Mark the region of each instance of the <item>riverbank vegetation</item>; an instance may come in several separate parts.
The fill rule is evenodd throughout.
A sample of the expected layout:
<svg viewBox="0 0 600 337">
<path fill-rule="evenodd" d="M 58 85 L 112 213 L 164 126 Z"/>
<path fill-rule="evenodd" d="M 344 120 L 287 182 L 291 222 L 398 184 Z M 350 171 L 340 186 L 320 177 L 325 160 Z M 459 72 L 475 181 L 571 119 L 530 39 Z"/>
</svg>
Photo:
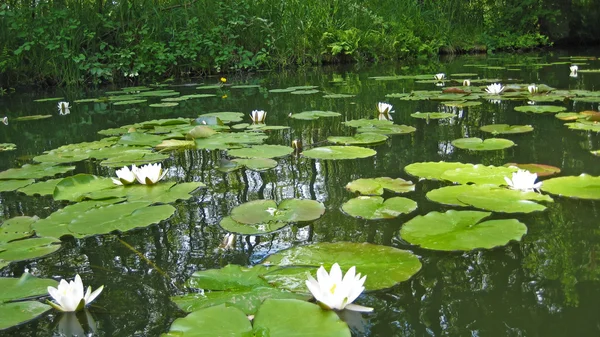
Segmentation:
<svg viewBox="0 0 600 337">
<path fill-rule="evenodd" d="M 262 68 L 273 68 L 341 62 L 363 62 L 430 57 L 439 53 L 480 52 L 527 49 L 552 45 L 556 41 L 593 41 L 598 38 L 598 27 L 592 24 L 600 17 L 599 6 L 588 0 L 571 0 L 557 4 L 550 0 L 326 0 L 147 0 L 125 1 L 85 0 L 45 0 L 39 1 L 7 0 L 0 8 L 0 86 L 4 87 L 24 84 L 57 85 L 94 84 L 131 81 L 141 78 L 147 81 Z"/>
</svg>

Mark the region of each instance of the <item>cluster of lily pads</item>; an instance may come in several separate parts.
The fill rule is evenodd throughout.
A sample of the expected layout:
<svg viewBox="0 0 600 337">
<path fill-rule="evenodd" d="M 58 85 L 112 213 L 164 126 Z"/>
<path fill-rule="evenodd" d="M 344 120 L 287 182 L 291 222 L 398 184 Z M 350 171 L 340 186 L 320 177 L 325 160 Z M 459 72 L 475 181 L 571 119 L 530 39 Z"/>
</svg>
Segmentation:
<svg viewBox="0 0 600 337">
<path fill-rule="evenodd" d="M 219 168 L 223 173 L 244 168 L 260 171 L 278 166 L 277 158 L 288 156 L 302 148 L 297 140 L 292 146 L 266 143 L 266 131 L 287 130 L 288 126 L 266 125 L 266 111 L 255 110 L 250 113 L 250 123 L 243 122 L 245 115 L 240 112 L 212 112 L 193 118 L 176 118 L 147 121 L 101 131 L 105 138 L 98 141 L 61 146 L 33 158 L 34 163 L 0 172 L 0 190 L 52 197 L 55 201 L 68 201 L 68 205 L 43 219 L 25 216 L 7 219 L 0 228 L 0 268 L 14 261 L 28 260 L 52 253 L 60 248 L 60 238 L 67 235 L 79 238 L 148 226 L 168 219 L 176 212 L 171 203 L 192 198 L 194 190 L 204 186 L 201 182 L 178 183 L 162 180 L 167 174 L 160 164 L 178 150 L 225 151 L 228 158 Z M 422 264 L 414 253 L 396 248 L 365 243 L 335 242 L 296 246 L 268 256 L 261 264 L 250 267 L 234 265 L 195 272 L 186 283 L 189 293 L 171 298 L 179 307 L 190 314 L 175 321 L 166 336 L 185 336 L 188 331 L 209 331 L 214 335 L 259 334 L 268 330 L 271 335 L 308 334 L 314 330 L 328 336 L 350 336 L 350 329 L 334 312 L 321 309 L 368 311 L 373 309 L 354 304 L 364 290 L 385 289 L 407 280 L 420 270 Z M 458 209 L 407 218 L 418 208 L 417 202 L 405 197 L 384 197 L 386 192 L 401 194 L 415 192 L 416 186 L 412 181 L 389 177 L 362 178 L 349 182 L 345 189 L 359 195 L 341 204 L 341 210 L 349 216 L 370 220 L 400 219 L 403 223 L 398 236 L 409 244 L 431 250 L 464 251 L 501 246 L 522 238 L 528 232 L 525 224 L 504 214 L 540 212 L 554 199 L 547 194 L 594 200 L 600 199 L 600 178 L 587 175 L 559 177 L 537 182 L 538 177 L 556 174 L 561 170 L 547 165 L 509 163 L 502 167 L 452 162 L 423 162 L 406 165 L 408 175 L 447 184 L 426 193 L 428 200 Z M 473 74 L 451 78 L 439 72 L 433 75 L 375 77 L 375 80 L 414 79 L 421 83 L 433 83 L 441 89 L 386 95 L 388 99 L 440 101 L 444 106 L 464 108 L 488 101 L 516 100 L 534 103 L 516 107 L 517 111 L 540 113 L 564 111 L 564 107 L 538 104 L 566 99 L 599 98 L 590 92 L 557 90 L 544 85 L 503 84 L 497 79 L 477 79 Z M 304 199 L 287 199 L 278 203 L 273 200 L 253 200 L 234 207 L 218 224 L 228 232 L 225 245 L 230 246 L 235 234 L 263 235 L 293 224 L 318 220 L 326 210 L 322 202 Z M 367 158 L 377 153 L 373 146 L 384 143 L 390 136 L 415 133 L 415 126 L 394 124 L 392 104 L 381 102 L 377 105 L 378 117 L 344 121 L 344 125 L 354 131 L 352 136 L 331 136 L 326 139 L 331 144 L 303 150 L 301 156 L 309 159 L 328 160 Z M 45 312 L 49 307 L 37 301 L 14 302 L 27 297 L 45 295 L 40 289 L 55 285 L 57 281 L 36 279 L 25 274 L 22 279 L 0 278 L 0 283 L 14 290 L 10 296 L 0 297 L 0 316 L 10 318 L 0 329 L 12 326 Z M 150 97 L 161 97 L 160 107 L 174 106 L 180 101 L 217 95 L 201 94 L 181 96 L 173 90 L 155 90 L 145 87 L 134 87 L 107 94 L 102 100 L 117 105 L 143 103 Z M 45 288 L 55 300 L 52 306 L 63 311 L 77 311 L 89 304 L 102 290 L 84 293 L 81 278 L 77 276 L 70 284 L 63 280 L 56 289 Z M 516 145 L 511 140 L 500 138 L 469 138 L 454 139 L 451 145 L 464 150 L 499 150 Z M 74 163 L 88 160 L 109 168 L 117 168 L 114 178 L 83 174 L 53 178 L 75 170 Z M 599 113 L 593 111 L 560 116 L 574 120 L 580 130 L 594 130 Z M 531 132 L 532 125 L 482 125 L 481 130 L 495 135 Z M 338 112 L 314 110 L 291 114 L 290 118 L 302 121 L 342 116 Z M 272 93 L 313 94 L 320 92 L 315 85 L 268 90 Z M 410 116 L 427 121 L 455 117 L 454 113 L 432 112 L 414 112 Z M 71 113 L 69 102 L 59 102 L 58 109 L 61 114 Z M 216 85 L 200 86 L 198 90 L 220 89 L 226 81 Z M 228 87 L 251 89 L 256 85 L 234 85 Z M 76 105 L 98 100 L 76 100 Z M 288 317 L 303 317 L 294 323 Z M 10 146 L 0 143 L 0 150 Z M 367 295 L 359 301 L 370 301 Z M 309 303 L 312 297 L 319 305 Z"/>
</svg>

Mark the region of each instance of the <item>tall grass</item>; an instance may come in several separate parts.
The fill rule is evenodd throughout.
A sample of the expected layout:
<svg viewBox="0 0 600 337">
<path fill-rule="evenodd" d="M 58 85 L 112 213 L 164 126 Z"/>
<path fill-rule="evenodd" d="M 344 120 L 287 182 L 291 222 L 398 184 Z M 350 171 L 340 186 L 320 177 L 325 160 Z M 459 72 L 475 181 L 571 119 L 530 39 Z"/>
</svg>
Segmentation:
<svg viewBox="0 0 600 337">
<path fill-rule="evenodd" d="M 271 68 L 334 62 L 361 62 L 432 56 L 442 49 L 449 51 L 469 50 L 481 44 L 511 48 L 511 38 L 518 42 L 514 47 L 530 47 L 548 41 L 543 39 L 518 41 L 521 36 L 540 33 L 535 19 L 540 9 L 532 3 L 547 0 L 524 0 L 520 6 L 516 0 L 201 0 L 146 0 L 124 1 L 88 0 L 46 0 L 34 1 L 8 0 L 0 9 L 0 86 L 33 83 L 41 85 L 72 84 L 95 84 L 104 82 L 137 81 L 136 73 L 146 81 L 175 77 L 258 68 Z M 525 11 L 517 25 L 513 25 L 515 6 Z M 504 35 L 498 35 L 498 27 L 505 24 Z"/>
</svg>

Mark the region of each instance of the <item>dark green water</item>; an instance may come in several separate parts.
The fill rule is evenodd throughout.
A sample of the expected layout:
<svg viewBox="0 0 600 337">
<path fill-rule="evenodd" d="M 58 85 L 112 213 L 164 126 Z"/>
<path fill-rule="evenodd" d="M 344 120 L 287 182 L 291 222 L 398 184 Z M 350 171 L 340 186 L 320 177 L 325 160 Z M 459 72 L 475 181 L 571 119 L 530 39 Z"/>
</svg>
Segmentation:
<svg viewBox="0 0 600 337">
<path fill-rule="evenodd" d="M 158 118 L 195 117 L 204 112 L 266 110 L 268 125 L 290 125 L 290 130 L 272 132 L 266 143 L 289 145 L 293 139 L 301 139 L 305 145 L 323 142 L 329 135 L 349 135 L 354 131 L 340 121 L 373 117 L 380 100 L 395 105 L 394 123 L 416 126 L 414 134 L 393 136 L 384 144 L 376 147 L 376 157 L 347 161 L 320 161 L 290 157 L 279 160 L 279 167 L 262 173 L 246 170 L 223 174 L 215 169 L 225 152 L 192 151 L 176 152 L 163 165 L 169 168 L 168 179 L 176 181 L 201 181 L 209 186 L 187 201 L 176 203 L 177 213 L 168 221 L 148 228 L 79 240 L 67 239 L 58 252 L 36 260 L 11 264 L 0 271 L 0 276 L 19 277 L 26 268 L 35 276 L 61 279 L 80 274 L 85 283 L 106 288 L 89 310 L 99 325 L 94 336 L 157 336 L 167 331 L 174 318 L 185 316 L 168 298 L 184 291 L 183 282 L 196 270 L 222 267 L 229 263 L 248 265 L 259 263 L 265 256 L 292 246 L 325 241 L 371 242 L 411 250 L 420 256 L 423 268 L 415 277 L 392 288 L 363 295 L 358 303 L 376 308 L 373 314 L 364 315 L 354 332 L 356 336 L 600 336 L 600 260 L 596 252 L 600 247 L 598 202 L 558 198 L 543 212 L 505 216 L 521 220 L 529 229 L 521 242 L 513 242 L 503 247 L 459 253 L 435 252 L 414 247 L 398 238 L 399 227 L 413 216 L 448 209 L 425 199 L 426 192 L 445 184 L 438 182 L 418 181 L 416 191 L 405 196 L 419 202 L 417 212 L 393 220 L 369 221 L 351 218 L 340 211 L 340 205 L 354 196 L 343 187 L 353 179 L 383 176 L 416 180 L 402 170 L 409 163 L 440 160 L 501 165 L 510 162 L 549 164 L 561 168 L 563 175 L 600 174 L 600 159 L 588 151 L 600 149 L 598 134 L 567 129 L 553 114 L 531 114 L 512 111 L 524 102 L 504 101 L 456 110 L 457 119 L 427 122 L 409 117 L 415 111 L 439 111 L 439 102 L 386 99 L 385 94 L 415 90 L 433 90 L 436 86 L 408 81 L 375 81 L 367 77 L 400 74 L 477 72 L 481 78 L 520 79 L 519 83 L 545 84 L 558 89 L 598 89 L 600 74 L 581 74 L 576 78 L 569 77 L 569 65 L 527 66 L 518 71 L 473 68 L 465 65 L 480 63 L 499 65 L 524 62 L 531 64 L 556 61 L 567 54 L 544 55 L 534 58 L 530 55 L 460 57 L 450 61 L 420 65 L 402 71 L 401 65 L 325 69 L 232 76 L 227 77 L 230 83 L 260 84 L 264 89 L 223 89 L 218 97 L 180 102 L 179 107 L 164 109 L 150 108 L 143 104 L 126 108 L 99 103 L 74 104 L 68 116 L 58 116 L 55 102 L 33 103 L 39 97 L 65 96 L 68 101 L 99 96 L 102 92 L 17 93 L 0 98 L 0 117 L 39 114 L 54 114 L 50 119 L 0 125 L 0 143 L 17 143 L 17 151 L 0 152 L 0 170 L 20 166 L 33 156 L 65 144 L 100 139 L 99 130 Z M 302 226 L 289 226 L 274 234 L 259 237 L 238 236 L 234 250 L 222 251 L 217 249 L 226 232 L 217 225 L 237 205 L 256 199 L 281 200 L 294 197 L 315 199 L 327 205 L 323 218 Z M 519 145 L 506 150 L 474 152 L 453 148 L 449 142 L 457 138 L 486 136 L 478 127 L 492 123 L 532 124 L 534 132 L 505 136 Z M 66 205 L 43 197 L 31 197 L 15 193 L 1 193 L 0 198 L 0 220 L 20 215 L 45 217 Z M 58 313 L 53 311 L 25 325 L 0 332 L 0 336 L 57 336 Z M 271 94 L 266 90 L 298 85 L 316 85 L 325 92 L 357 94 L 354 98 L 324 99 L 321 93 L 312 95 Z M 329 110 L 342 113 L 342 117 L 308 121 L 287 119 L 288 113 L 308 110 Z M 74 172 L 111 176 L 113 171 L 86 160 Z M 565 103 L 569 111 L 598 110 L 598 103 Z M 172 88 L 184 94 L 199 92 L 193 86 Z M 587 68 L 600 68 L 600 61 L 590 61 Z"/>
</svg>

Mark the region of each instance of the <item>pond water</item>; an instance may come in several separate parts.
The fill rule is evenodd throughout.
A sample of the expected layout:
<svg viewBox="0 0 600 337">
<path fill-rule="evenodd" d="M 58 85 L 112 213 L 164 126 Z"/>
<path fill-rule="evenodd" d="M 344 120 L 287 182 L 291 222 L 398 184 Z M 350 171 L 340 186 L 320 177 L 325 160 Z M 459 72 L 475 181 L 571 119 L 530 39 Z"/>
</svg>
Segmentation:
<svg viewBox="0 0 600 337">
<path fill-rule="evenodd" d="M 40 258 L 14 262 L 0 269 L 0 277 L 20 277 L 27 269 L 33 276 L 58 279 L 81 275 L 85 285 L 106 286 L 101 296 L 88 308 L 96 326 L 94 336 L 158 336 L 168 331 L 174 319 L 186 316 L 169 297 L 188 293 L 185 283 L 193 272 L 236 264 L 245 266 L 259 264 L 269 255 L 296 246 L 322 242 L 365 242 L 412 251 L 421 261 L 422 269 L 408 280 L 387 289 L 364 293 L 356 302 L 373 307 L 374 312 L 355 319 L 351 325 L 354 336 L 600 336 L 600 267 L 596 249 L 600 248 L 598 201 L 555 196 L 544 211 L 512 214 L 493 212 L 493 219 L 517 219 L 528 227 L 523 239 L 493 248 L 446 252 L 422 248 L 399 237 L 399 230 L 409 219 L 434 211 L 463 210 L 428 200 L 425 193 L 452 183 L 419 179 L 405 172 L 406 165 L 419 162 L 457 162 L 501 166 L 507 163 L 539 163 L 561 168 L 559 176 L 600 175 L 599 158 L 589 152 L 600 149 L 599 136 L 593 131 L 570 130 L 554 113 L 517 112 L 514 107 L 529 105 L 523 97 L 514 100 L 478 98 L 480 105 L 451 107 L 438 100 L 405 100 L 385 95 L 460 86 L 463 78 L 492 80 L 471 85 L 482 87 L 490 83 L 547 85 L 558 90 L 598 90 L 600 73 L 581 70 L 600 68 L 600 62 L 594 58 L 568 58 L 568 52 L 551 54 L 531 55 L 466 56 L 415 65 L 390 64 L 365 67 L 356 66 L 228 76 L 227 84 L 217 89 L 196 89 L 200 84 L 165 87 L 183 95 L 205 93 L 217 96 L 186 100 L 173 107 L 148 107 L 162 98 L 152 97 L 139 104 L 117 105 L 107 102 L 72 103 L 79 99 L 107 96 L 101 92 L 18 92 L 0 98 L 0 117 L 9 116 L 9 124 L 0 126 L 0 143 L 16 143 L 16 150 L 0 152 L 0 171 L 31 163 L 33 157 L 63 145 L 102 139 L 98 131 L 151 120 L 182 117 L 193 118 L 208 112 L 235 111 L 244 113 L 243 123 L 251 123 L 248 115 L 253 109 L 267 110 L 266 125 L 289 125 L 290 129 L 265 131 L 266 143 L 289 146 L 295 138 L 302 141 L 305 150 L 326 145 L 328 136 L 351 136 L 356 130 L 341 123 L 362 118 L 377 118 L 377 102 L 388 102 L 394 106 L 393 123 L 417 128 L 413 133 L 392 135 L 383 143 L 372 147 L 378 154 L 369 158 L 346 160 L 318 160 L 292 155 L 276 158 L 278 167 L 261 172 L 243 168 L 228 173 L 216 169 L 231 157 L 226 151 L 190 149 L 166 152 L 168 158 L 161 161 L 167 172 L 167 182 L 203 182 L 207 187 L 196 190 L 190 199 L 171 203 L 176 211 L 168 220 L 142 228 L 81 238 L 63 237 L 60 250 Z M 260 199 L 280 201 L 291 198 L 312 199 L 323 203 L 326 211 L 318 220 L 290 224 L 275 232 L 259 236 L 236 235 L 233 248 L 222 249 L 222 241 L 227 233 L 218 223 L 242 203 Z M 345 215 L 340 206 L 358 195 L 347 190 L 346 185 L 357 178 L 400 177 L 415 182 L 415 191 L 399 195 L 417 201 L 418 209 L 393 219 L 369 220 Z M 29 196 L 19 192 L 0 192 L 0 220 L 23 215 L 44 218 L 70 203 L 47 196 Z M 480 126 L 492 124 L 532 125 L 532 132 L 494 136 L 511 140 L 517 145 L 503 150 L 471 151 L 453 146 L 450 141 L 465 137 L 492 138 L 492 134 L 481 131 Z M 0 331 L 0 336 L 58 336 L 61 314 L 54 309 L 25 324 Z M 102 166 L 99 159 L 76 162 L 74 171 L 64 174 L 84 173 L 114 178 L 114 168 Z M 563 106 L 569 113 L 598 109 L 599 95 L 586 101 L 562 100 L 535 104 Z M 442 88 L 432 80 L 398 79 L 376 80 L 375 76 L 436 74 L 442 72 L 458 82 L 447 81 Z M 287 115 L 312 110 L 334 111 L 342 116 L 307 120 L 290 119 Z M 71 102 L 70 115 L 58 115 L 55 101 L 33 102 L 37 99 L 60 96 Z M 308 94 L 276 93 L 269 89 L 316 85 L 319 92 Z M 416 112 L 452 112 L 451 119 L 418 119 L 410 116 Z M 17 122 L 17 116 L 52 114 L 52 118 Z M 570 76 L 570 64 L 580 64 L 578 76 Z M 352 94 L 346 98 L 323 98 L 324 94 Z M 234 88 L 236 84 L 253 84 L 261 87 Z M 596 56 L 598 51 L 587 51 L 577 55 Z M 218 84 L 219 78 L 210 78 L 204 84 Z M 387 191 L 384 198 L 397 196 Z"/>
</svg>

